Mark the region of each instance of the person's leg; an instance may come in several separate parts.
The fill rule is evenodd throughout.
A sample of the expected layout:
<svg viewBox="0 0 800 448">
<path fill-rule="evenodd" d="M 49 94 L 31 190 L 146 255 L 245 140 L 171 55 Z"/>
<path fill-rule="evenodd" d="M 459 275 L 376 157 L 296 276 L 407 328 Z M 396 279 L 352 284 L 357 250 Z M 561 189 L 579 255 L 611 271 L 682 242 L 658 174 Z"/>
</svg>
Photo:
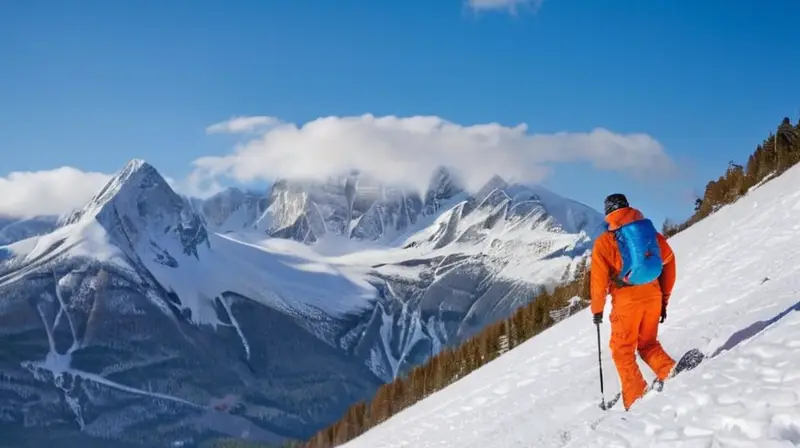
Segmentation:
<svg viewBox="0 0 800 448">
<path fill-rule="evenodd" d="M 659 380 L 663 381 L 667 378 L 676 363 L 664 350 L 658 340 L 658 331 L 661 309 L 661 301 L 659 297 L 642 303 L 641 305 L 643 313 L 639 331 L 638 348 L 639 354 L 643 360 L 653 371 Z"/>
<path fill-rule="evenodd" d="M 646 388 L 646 383 L 637 364 L 636 357 L 636 351 L 642 314 L 640 307 L 630 306 L 620 306 L 616 304 L 612 309 L 610 316 L 611 328 L 611 334 L 609 346 L 620 379 L 623 404 L 626 410 L 639 398 L 643 395 Z"/>
</svg>

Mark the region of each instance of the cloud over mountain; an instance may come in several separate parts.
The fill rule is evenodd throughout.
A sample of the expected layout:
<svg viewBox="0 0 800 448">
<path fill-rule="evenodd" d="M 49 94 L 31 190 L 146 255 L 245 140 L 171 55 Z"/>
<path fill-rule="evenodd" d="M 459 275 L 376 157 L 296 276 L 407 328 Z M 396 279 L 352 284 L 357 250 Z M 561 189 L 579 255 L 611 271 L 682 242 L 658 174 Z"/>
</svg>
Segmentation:
<svg viewBox="0 0 800 448">
<path fill-rule="evenodd" d="M 674 164 L 656 139 L 644 133 L 619 134 L 603 128 L 597 128 L 588 132 L 562 132 L 551 134 L 531 134 L 526 123 L 511 127 L 495 123 L 462 125 L 434 116 L 365 116 L 325 117 L 301 124 L 283 122 L 276 118 L 256 117 L 250 122 L 243 116 L 213 126 L 218 129 L 242 133 L 252 131 L 255 123 L 269 126 L 256 133 L 249 133 L 228 155 L 203 157 L 194 161 L 194 176 L 212 178 L 226 176 L 240 181 L 269 180 L 281 177 L 317 179 L 354 169 L 370 173 L 387 182 L 417 188 L 425 188 L 434 170 L 441 166 L 452 168 L 462 178 L 468 188 L 479 188 L 494 174 L 518 181 L 536 182 L 543 179 L 553 164 L 575 162 L 590 163 L 595 169 L 610 170 L 636 177 L 652 177 L 674 172 Z"/>
<path fill-rule="evenodd" d="M 626 176 L 651 179 L 675 173 L 675 165 L 660 143 L 647 133 L 620 134 L 600 127 L 587 132 L 530 133 L 527 124 L 508 126 L 495 123 L 463 125 L 434 116 L 366 116 L 326 117 L 300 124 L 291 123 L 269 116 L 237 117 L 209 126 L 206 130 L 209 134 L 232 134 L 241 138 L 228 154 L 205 156 L 192 161 L 193 169 L 185 178 L 167 181 L 179 192 L 200 197 L 206 197 L 221 190 L 226 181 L 270 181 L 277 178 L 316 179 L 339 175 L 354 169 L 373 175 L 385 183 L 423 190 L 427 188 L 433 172 L 444 165 L 461 179 L 466 188 L 475 191 L 496 174 L 510 181 L 537 182 L 545 178 L 554 167 L 562 163 L 587 163 L 599 170 L 610 170 Z M 62 214 L 85 204 L 109 179 L 110 174 L 83 171 L 73 167 L 60 167 L 55 169 L 27 172 L 12 172 L 0 178 L 0 216 L 27 217 L 43 214 Z"/>
<path fill-rule="evenodd" d="M 38 215 L 55 215 L 68 212 L 77 207 L 81 207 L 112 177 L 104 173 L 83 171 L 72 167 L 65 166 L 49 170 L 21 172 L 12 172 L 4 177 L 0 177 L 0 216 L 9 216 L 23 218 L 27 218 Z"/>
<path fill-rule="evenodd" d="M 6 177 L 0 176 L 0 217 L 27 218 L 43 215 L 61 215 L 82 207 L 111 179 L 112 174 L 88 171 L 67 166 L 47 170 L 10 172 Z M 187 181 L 178 182 L 169 176 L 164 179 L 177 191 L 184 193 L 189 189 Z"/>
</svg>

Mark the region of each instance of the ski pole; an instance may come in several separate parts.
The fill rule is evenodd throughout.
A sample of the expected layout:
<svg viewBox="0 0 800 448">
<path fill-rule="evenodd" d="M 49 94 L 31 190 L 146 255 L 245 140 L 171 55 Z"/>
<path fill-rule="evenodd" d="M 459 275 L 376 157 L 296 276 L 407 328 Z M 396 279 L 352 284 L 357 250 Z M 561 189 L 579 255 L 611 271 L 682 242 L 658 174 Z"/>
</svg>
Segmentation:
<svg viewBox="0 0 800 448">
<path fill-rule="evenodd" d="M 598 355 L 598 360 L 600 380 L 601 402 L 601 409 L 605 410 L 604 387 L 603 380 L 603 376 L 601 354 L 601 343 L 600 328 L 600 324 L 596 322 L 597 333 Z"/>
</svg>

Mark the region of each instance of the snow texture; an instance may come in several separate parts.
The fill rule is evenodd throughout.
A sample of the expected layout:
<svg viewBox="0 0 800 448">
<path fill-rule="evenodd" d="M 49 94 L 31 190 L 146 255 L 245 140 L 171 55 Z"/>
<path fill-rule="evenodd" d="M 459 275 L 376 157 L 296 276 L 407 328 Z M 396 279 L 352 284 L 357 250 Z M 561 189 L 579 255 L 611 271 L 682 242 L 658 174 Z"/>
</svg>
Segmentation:
<svg viewBox="0 0 800 448">
<path fill-rule="evenodd" d="M 800 167 L 795 167 L 671 239 L 678 263 L 678 280 L 670 303 L 668 320 L 660 326 L 660 341 L 675 359 L 694 347 L 711 356 L 700 365 L 668 381 L 661 392 L 650 392 L 627 413 L 618 406 L 606 412 L 600 409 L 596 331 L 588 308 L 581 311 L 473 373 L 402 412 L 358 438 L 342 446 L 349 448 L 430 447 L 484 448 L 489 447 L 790 447 L 800 445 L 800 238 Z M 608 348 L 609 325 L 602 325 L 602 354 L 607 400 L 620 389 Z M 648 383 L 654 376 L 651 371 L 639 361 Z"/>
</svg>

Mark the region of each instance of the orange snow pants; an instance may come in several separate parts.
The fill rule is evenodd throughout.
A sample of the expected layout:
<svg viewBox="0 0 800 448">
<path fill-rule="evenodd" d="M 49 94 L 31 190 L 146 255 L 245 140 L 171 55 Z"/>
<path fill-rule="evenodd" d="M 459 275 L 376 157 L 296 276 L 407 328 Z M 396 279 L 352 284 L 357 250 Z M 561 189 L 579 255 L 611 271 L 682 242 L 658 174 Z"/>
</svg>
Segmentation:
<svg viewBox="0 0 800 448">
<path fill-rule="evenodd" d="M 657 338 L 658 329 L 661 311 L 661 297 L 625 297 L 613 304 L 610 316 L 611 330 L 611 335 L 609 344 L 612 356 L 619 375 L 622 391 L 622 400 L 626 410 L 645 393 L 646 383 L 638 366 L 636 358 L 637 349 L 642 359 L 654 372 L 659 380 L 665 380 L 676 363 L 663 349 Z"/>
</svg>

